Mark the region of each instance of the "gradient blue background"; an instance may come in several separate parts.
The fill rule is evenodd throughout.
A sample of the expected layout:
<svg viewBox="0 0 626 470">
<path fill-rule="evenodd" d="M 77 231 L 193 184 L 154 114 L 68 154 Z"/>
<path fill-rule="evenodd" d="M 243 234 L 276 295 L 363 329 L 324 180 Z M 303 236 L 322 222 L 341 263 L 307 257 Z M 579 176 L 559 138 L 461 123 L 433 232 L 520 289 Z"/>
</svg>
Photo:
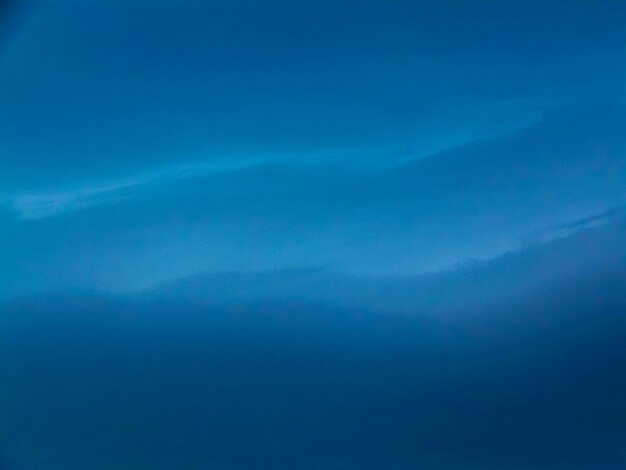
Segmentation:
<svg viewBox="0 0 626 470">
<path fill-rule="evenodd" d="M 1 383 L 0 469 L 237 468 L 557 468 L 612 469 L 626 465 L 626 377 L 619 364 L 625 357 L 626 257 L 626 3 L 622 1 L 420 1 L 34 0 L 3 2 L 0 9 L 0 257 Z"/>
</svg>

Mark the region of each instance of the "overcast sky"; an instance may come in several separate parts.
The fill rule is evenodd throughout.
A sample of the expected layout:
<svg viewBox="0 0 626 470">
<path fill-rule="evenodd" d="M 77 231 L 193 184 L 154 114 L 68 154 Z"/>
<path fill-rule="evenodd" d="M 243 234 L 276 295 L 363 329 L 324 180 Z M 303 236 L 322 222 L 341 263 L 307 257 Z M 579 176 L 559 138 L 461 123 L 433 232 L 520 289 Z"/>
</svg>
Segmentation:
<svg viewBox="0 0 626 470">
<path fill-rule="evenodd" d="M 19 0 L 0 2 L 0 470 L 242 469 L 613 470 L 626 465 L 626 1 L 578 0 Z"/>
<path fill-rule="evenodd" d="M 124 291 L 196 273 L 267 271 L 316 267 L 362 275 L 411 274 L 441 270 L 475 259 L 487 259 L 554 236 L 552 227 L 620 206 L 626 199 L 626 10 L 625 2 L 491 2 L 341 1 L 294 2 L 290 1 L 37 0 L 5 11 L 0 47 L 0 205 L 4 294 L 79 288 Z"/>
</svg>

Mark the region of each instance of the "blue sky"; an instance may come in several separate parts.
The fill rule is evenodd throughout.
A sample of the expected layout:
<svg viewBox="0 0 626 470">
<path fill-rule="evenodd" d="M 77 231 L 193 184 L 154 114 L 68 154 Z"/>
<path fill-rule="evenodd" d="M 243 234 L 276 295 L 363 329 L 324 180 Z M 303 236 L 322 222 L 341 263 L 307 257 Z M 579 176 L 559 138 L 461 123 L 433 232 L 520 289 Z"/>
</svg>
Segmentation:
<svg viewBox="0 0 626 470">
<path fill-rule="evenodd" d="M 620 206 L 625 199 L 626 103 L 626 16 L 622 2 L 490 2 L 318 2 L 306 4 L 282 1 L 201 2 L 40 0 L 6 9 L 0 55 L 0 197 L 5 238 L 1 252 L 12 275 L 5 293 L 78 288 L 129 290 L 198 272 L 263 271 L 317 267 L 363 275 L 410 274 L 446 269 L 475 258 L 487 259 L 551 236 L 551 227 Z"/>
<path fill-rule="evenodd" d="M 626 87 L 626 1 L 214 0 L 14 0 L 0 6 L 0 470 L 269 468 L 483 470 L 626 468 Z"/>
</svg>

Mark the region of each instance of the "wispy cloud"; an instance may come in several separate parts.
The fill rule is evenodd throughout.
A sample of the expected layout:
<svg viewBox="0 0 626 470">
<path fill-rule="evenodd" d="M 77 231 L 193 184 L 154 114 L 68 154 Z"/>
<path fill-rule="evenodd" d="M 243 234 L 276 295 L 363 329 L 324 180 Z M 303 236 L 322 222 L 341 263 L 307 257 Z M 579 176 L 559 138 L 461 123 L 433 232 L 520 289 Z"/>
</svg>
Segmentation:
<svg viewBox="0 0 626 470">
<path fill-rule="evenodd" d="M 141 191 L 158 185 L 188 178 L 205 176 L 210 174 L 257 166 L 279 164 L 313 166 L 345 165 L 357 169 L 379 169 L 391 166 L 409 164 L 413 161 L 432 157 L 465 145 L 517 131 L 538 121 L 536 116 L 532 115 L 521 122 L 503 123 L 497 131 L 480 128 L 467 129 L 446 135 L 421 136 L 417 142 L 396 148 L 385 146 L 371 146 L 363 148 L 339 148 L 310 152 L 256 153 L 252 155 L 229 156 L 226 160 L 213 157 L 210 161 L 181 164 L 151 171 L 144 171 L 133 176 L 107 180 L 56 191 L 20 193 L 4 197 L 23 220 L 30 220 L 51 217 L 67 212 L 86 208 L 97 205 L 120 201 L 134 197 Z"/>
<path fill-rule="evenodd" d="M 21 219 L 29 220 L 46 218 L 70 211 L 86 208 L 97 205 L 121 201 L 135 196 L 139 191 L 148 189 L 157 185 L 216 172 L 230 170 L 249 165 L 244 160 L 235 164 L 222 162 L 206 164 L 187 164 L 151 172 L 147 172 L 131 177 L 122 178 L 55 192 L 29 193 L 16 194 L 5 198 L 17 213 Z"/>
<path fill-rule="evenodd" d="M 556 232 L 571 232 L 590 227 L 599 225 L 615 219 L 616 217 L 623 216 L 626 211 L 625 207 L 618 207 L 612 208 L 600 213 L 581 218 L 571 222 L 556 225 L 552 227 L 552 230 Z"/>
</svg>

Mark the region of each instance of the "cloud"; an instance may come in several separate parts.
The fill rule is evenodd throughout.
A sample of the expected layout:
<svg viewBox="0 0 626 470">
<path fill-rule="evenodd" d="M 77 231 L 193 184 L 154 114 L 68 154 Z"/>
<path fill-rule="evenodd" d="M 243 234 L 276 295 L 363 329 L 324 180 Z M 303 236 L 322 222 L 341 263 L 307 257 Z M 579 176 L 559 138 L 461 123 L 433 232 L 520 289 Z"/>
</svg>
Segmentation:
<svg viewBox="0 0 626 470">
<path fill-rule="evenodd" d="M 448 311 L 492 303 L 518 295 L 524 295 L 542 287 L 605 272 L 614 272 L 626 268 L 626 221 L 621 210 L 615 209 L 584 220 L 603 220 L 602 224 L 582 228 L 565 236 L 530 245 L 491 259 L 462 264 L 458 268 L 419 275 L 370 277 L 341 274 L 325 269 L 314 269 L 241 273 L 209 273 L 172 281 L 162 282 L 146 291 L 145 295 L 172 299 L 181 298 L 206 304 L 228 305 L 262 301 L 302 301 L 341 305 L 350 309 L 358 308 L 399 312 L 431 311 Z"/>
<path fill-rule="evenodd" d="M 156 186 L 169 183 L 178 180 L 239 167 L 241 163 L 227 165 L 224 163 L 208 165 L 183 165 L 163 170 L 146 173 L 133 177 L 118 179 L 70 190 L 46 193 L 20 194 L 5 197 L 22 219 L 38 219 L 52 217 L 66 212 L 84 209 L 99 205 L 116 204 L 137 196 L 141 197 L 141 193 Z"/>
<path fill-rule="evenodd" d="M 585 217 L 568 223 L 556 225 L 553 229 L 556 232 L 565 233 L 569 233 L 585 228 L 602 224 L 624 214 L 624 207 L 616 207 L 601 213 Z"/>
<path fill-rule="evenodd" d="M 166 2 L 62 2 L 37 2 L 17 36 L 7 43 L 0 62 L 0 146 L 9 159 L 0 173 L 2 188 L 21 193 L 56 192 L 64 188 L 88 186 L 174 166 L 261 156 L 291 155 L 295 162 L 324 154 L 388 159 L 390 155 L 422 156 L 479 139 L 488 139 L 536 121 L 545 107 L 623 98 L 624 71 L 616 37 L 622 29 L 618 14 L 606 7 L 576 6 L 566 13 L 545 4 L 514 28 L 501 28 L 509 16 L 508 7 L 477 7 L 461 1 L 455 8 L 423 5 L 342 2 L 294 6 L 288 2 L 184 3 L 184 7 Z M 587 33 L 579 35 L 581 20 L 588 26 Z M 298 17 L 300 28 L 292 27 Z"/>
<path fill-rule="evenodd" d="M 178 296 L 167 299 L 152 294 L 125 296 L 63 295 L 29 298 L 2 304 L 0 358 L 3 371 L 3 450 L 8 468 L 35 468 L 52 459 L 68 468 L 86 468 L 103 461 L 113 464 L 131 461 L 152 468 L 203 466 L 275 468 L 307 464 L 328 468 L 350 465 L 365 468 L 395 467 L 446 468 L 616 468 L 623 462 L 623 398 L 626 388 L 623 341 L 626 276 L 624 264 L 610 263 L 547 279 L 523 292 L 458 305 L 444 314 L 426 310 L 399 314 L 380 305 L 369 308 L 345 307 L 303 299 L 242 301 L 221 307 Z M 466 268 L 458 276 L 482 278 L 484 269 L 522 279 L 541 261 L 532 249 L 524 254 Z M 572 256 L 588 236 L 601 245 L 607 235 L 597 226 L 571 240 L 565 252 Z M 554 241 L 551 246 L 536 248 L 552 261 L 567 243 Z M 322 270 L 273 276 L 294 278 L 320 275 Z M 256 277 L 256 286 L 268 278 Z"/>
<path fill-rule="evenodd" d="M 540 2 L 519 9 L 508 2 L 317 1 L 57 0 L 28 2 L 28 8 L 0 18 L 0 458 L 1 470 L 120 467 L 155 468 L 481 468 L 488 469 L 621 468 L 624 463 L 626 228 L 624 210 L 626 192 L 625 2 Z"/>
<path fill-rule="evenodd" d="M 23 221 L 16 228 L 22 239 L 14 285 L 22 291 L 79 287 L 121 291 L 143 288 L 157 281 L 208 271 L 270 271 L 322 265 L 332 270 L 367 275 L 403 274 L 445 269 L 470 258 L 489 258 L 517 248 L 521 241 L 559 224 L 624 203 L 625 164 L 623 70 L 616 45 L 622 19 L 607 7 L 576 6 L 566 12 L 546 3 L 513 28 L 501 28 L 510 13 L 507 7 L 478 7 L 460 2 L 458 8 L 370 2 L 296 6 L 283 2 L 231 4 L 188 2 L 183 9 L 163 2 L 64 2 L 40 2 L 3 53 L 0 62 L 0 131 L 2 200 L 10 202 Z M 295 32 L 293 18 L 307 18 Z M 588 26 L 584 35 L 576 34 L 582 21 Z"/>
<path fill-rule="evenodd" d="M 144 288 L 155 282 L 207 271 L 268 271 L 326 265 L 330 270 L 366 275 L 407 274 L 446 269 L 471 258 L 489 258 L 519 248 L 520 240 L 533 233 L 549 238 L 548 231 L 556 225 L 623 204 L 626 167 L 623 133 L 626 117 L 623 106 L 601 105 L 556 110 L 538 123 L 505 136 L 461 146 L 431 157 L 384 165 L 377 163 L 355 165 L 348 162 L 280 163 L 228 168 L 192 166 L 145 174 L 145 178 L 114 181 L 109 185 L 42 198 L 44 213 L 55 217 L 24 221 L 19 227 L 23 246 L 38 247 L 22 252 L 23 274 L 15 281 L 26 289 L 86 287 L 121 290 Z M 21 217 L 43 216 L 38 205 L 23 205 Z M 59 196 L 65 202 L 53 205 Z M 79 210 L 68 210 L 75 206 L 85 206 Z"/>
</svg>

